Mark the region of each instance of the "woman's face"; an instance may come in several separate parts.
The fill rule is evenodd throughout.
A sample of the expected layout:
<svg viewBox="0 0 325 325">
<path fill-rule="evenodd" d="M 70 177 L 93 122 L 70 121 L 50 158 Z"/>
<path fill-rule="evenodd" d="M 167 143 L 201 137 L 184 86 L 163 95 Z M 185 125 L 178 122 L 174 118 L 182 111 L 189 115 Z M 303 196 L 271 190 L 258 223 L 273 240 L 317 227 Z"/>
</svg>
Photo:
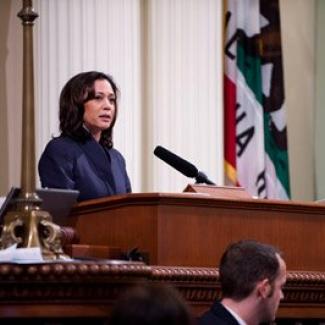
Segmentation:
<svg viewBox="0 0 325 325">
<path fill-rule="evenodd" d="M 100 140 L 101 132 L 109 128 L 114 120 L 114 118 L 116 111 L 116 96 L 110 83 L 105 79 L 100 79 L 95 81 L 94 85 L 95 95 L 93 99 L 91 99 L 84 103 L 84 111 L 83 120 L 86 127 L 95 139 L 98 141 Z"/>
</svg>

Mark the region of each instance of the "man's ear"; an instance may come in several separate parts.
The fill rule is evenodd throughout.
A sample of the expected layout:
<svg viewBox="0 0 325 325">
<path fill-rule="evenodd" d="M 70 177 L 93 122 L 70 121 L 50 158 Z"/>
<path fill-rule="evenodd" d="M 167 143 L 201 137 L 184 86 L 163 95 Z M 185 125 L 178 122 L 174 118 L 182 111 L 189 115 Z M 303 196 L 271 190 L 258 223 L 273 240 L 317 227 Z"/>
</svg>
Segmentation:
<svg viewBox="0 0 325 325">
<path fill-rule="evenodd" d="M 256 290 L 258 296 L 265 299 L 269 297 L 272 290 L 272 288 L 269 279 L 263 279 L 257 283 Z"/>
</svg>

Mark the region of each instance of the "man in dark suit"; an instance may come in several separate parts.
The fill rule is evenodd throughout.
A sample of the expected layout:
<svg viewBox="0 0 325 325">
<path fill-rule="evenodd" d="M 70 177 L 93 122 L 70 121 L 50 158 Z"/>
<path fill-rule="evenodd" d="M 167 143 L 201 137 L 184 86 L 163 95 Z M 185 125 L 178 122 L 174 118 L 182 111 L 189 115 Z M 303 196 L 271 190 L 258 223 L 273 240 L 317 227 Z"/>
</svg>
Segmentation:
<svg viewBox="0 0 325 325">
<path fill-rule="evenodd" d="M 245 240 L 230 245 L 224 253 L 220 262 L 219 271 L 222 294 L 222 300 L 214 303 L 210 310 L 200 317 L 198 323 L 201 325 L 256 325 L 265 322 L 270 322 L 274 320 L 280 301 L 283 297 L 282 288 L 286 280 L 286 265 L 279 251 L 273 246 L 249 240 Z"/>
</svg>

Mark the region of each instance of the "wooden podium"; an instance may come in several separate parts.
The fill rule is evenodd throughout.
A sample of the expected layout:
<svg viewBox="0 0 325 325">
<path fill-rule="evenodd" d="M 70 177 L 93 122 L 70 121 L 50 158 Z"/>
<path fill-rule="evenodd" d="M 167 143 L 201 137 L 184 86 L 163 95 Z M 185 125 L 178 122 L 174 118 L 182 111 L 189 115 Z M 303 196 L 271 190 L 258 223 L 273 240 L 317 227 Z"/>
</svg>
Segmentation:
<svg viewBox="0 0 325 325">
<path fill-rule="evenodd" d="M 73 209 L 68 224 L 75 228 L 80 237 L 80 243 L 87 247 L 117 249 L 127 251 L 135 247 L 148 254 L 150 264 L 100 259 L 86 259 L 63 262 L 28 264 L 19 264 L 5 263 L 0 265 L 0 318 L 2 322 L 14 320 L 22 324 L 35 319 L 65 324 L 87 320 L 92 324 L 104 324 L 119 293 L 125 290 L 139 281 L 157 282 L 171 285 L 178 289 L 186 300 L 195 316 L 202 314 L 221 295 L 217 265 L 221 254 L 230 242 L 245 238 L 251 238 L 276 245 L 283 250 L 289 271 L 284 289 L 284 299 L 281 303 L 277 316 L 281 320 L 291 319 L 304 324 L 304 319 L 313 320 L 314 324 L 324 322 L 325 318 L 325 264 L 324 249 L 325 227 L 325 206 L 313 203 L 255 200 L 242 195 L 237 191 L 236 199 L 228 196 L 227 190 L 221 188 L 220 198 L 213 197 L 209 190 L 205 193 L 190 193 L 174 194 L 160 193 L 132 194 L 100 199 L 81 203 Z"/>
<path fill-rule="evenodd" d="M 275 245 L 283 251 L 288 269 L 293 270 L 325 271 L 324 241 L 325 237 L 325 206 L 315 203 L 284 201 L 276 201 L 246 198 L 216 198 L 206 193 L 183 193 L 179 194 L 157 193 L 141 194 L 131 194 L 82 202 L 74 208 L 69 219 L 69 225 L 75 228 L 79 234 L 81 243 L 91 245 L 105 245 L 115 247 L 120 247 L 123 252 L 135 248 L 148 254 L 150 265 L 210 267 L 216 266 L 224 249 L 230 242 L 242 239 L 254 239 Z"/>
</svg>

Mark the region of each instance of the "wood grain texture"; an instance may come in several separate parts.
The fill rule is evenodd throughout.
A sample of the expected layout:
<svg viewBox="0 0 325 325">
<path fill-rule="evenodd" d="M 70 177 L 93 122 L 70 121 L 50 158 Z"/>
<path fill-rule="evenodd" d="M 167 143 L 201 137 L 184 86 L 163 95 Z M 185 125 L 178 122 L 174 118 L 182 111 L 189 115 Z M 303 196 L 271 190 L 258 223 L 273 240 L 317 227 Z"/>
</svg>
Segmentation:
<svg viewBox="0 0 325 325">
<path fill-rule="evenodd" d="M 116 246 L 124 250 L 136 247 L 149 253 L 150 264 L 162 265 L 195 266 L 212 267 L 217 266 L 222 253 L 229 243 L 242 239 L 254 239 L 275 245 L 282 250 L 289 270 L 325 271 L 324 241 L 325 235 L 325 206 L 316 203 L 251 199 L 220 199 L 211 197 L 207 194 L 193 193 L 172 194 L 164 193 L 148 193 L 146 194 L 132 194 L 108 198 L 99 199 L 81 203 L 73 210 L 70 219 L 70 225 L 76 229 L 80 237 L 80 243 L 85 244 Z"/>
</svg>

